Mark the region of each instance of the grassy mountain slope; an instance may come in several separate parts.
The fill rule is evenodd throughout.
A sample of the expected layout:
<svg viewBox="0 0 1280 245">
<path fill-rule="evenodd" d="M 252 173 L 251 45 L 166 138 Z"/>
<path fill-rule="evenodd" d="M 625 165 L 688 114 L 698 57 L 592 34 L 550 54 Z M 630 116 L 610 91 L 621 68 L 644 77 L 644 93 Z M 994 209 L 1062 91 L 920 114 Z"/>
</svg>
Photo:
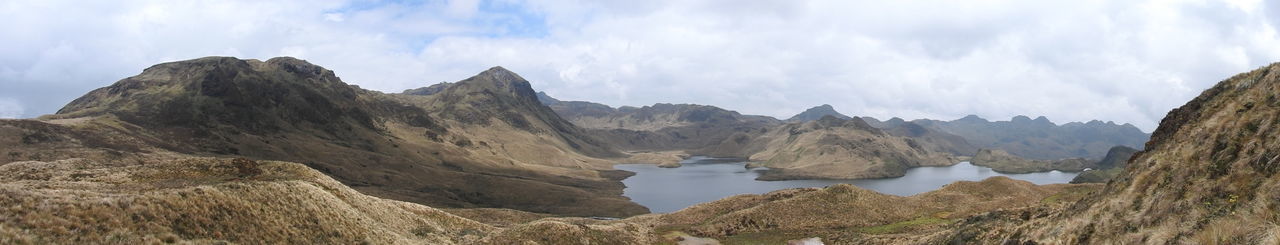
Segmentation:
<svg viewBox="0 0 1280 245">
<path fill-rule="evenodd" d="M 213 57 L 156 65 L 135 76 L 91 92 L 67 105 L 57 114 L 17 125 L 25 131 L 67 121 L 75 128 L 94 128 L 87 135 L 115 132 L 137 144 L 155 146 L 158 150 L 197 155 L 236 156 L 304 163 L 368 194 L 441 207 L 495 207 L 574 215 L 623 216 L 646 212 L 644 208 L 620 196 L 623 187 L 617 180 L 626 175 L 610 169 L 612 162 L 599 158 L 621 156 L 619 152 L 583 132 L 539 103 L 527 81 L 499 66 L 445 87 L 430 95 L 384 94 L 345 84 L 330 71 L 298 59 L 284 57 L 261 61 L 219 57 Z M 10 160 L 40 159 L 25 155 Z M 35 150 L 49 154 L 55 147 Z"/>
<path fill-rule="evenodd" d="M 1280 193 L 1275 191 L 1280 185 L 1280 139 L 1280 119 L 1280 64 L 1274 64 L 1223 80 L 1183 106 L 1173 110 L 1164 118 L 1143 151 L 1133 157 L 1126 168 L 1098 194 L 1065 210 L 1037 215 L 1035 219 L 1014 219 L 1007 213 L 994 213 L 966 223 L 938 240 L 981 240 L 985 243 L 1008 241 L 1034 241 L 1040 243 L 1126 243 L 1277 244 L 1280 240 Z"/>
</svg>

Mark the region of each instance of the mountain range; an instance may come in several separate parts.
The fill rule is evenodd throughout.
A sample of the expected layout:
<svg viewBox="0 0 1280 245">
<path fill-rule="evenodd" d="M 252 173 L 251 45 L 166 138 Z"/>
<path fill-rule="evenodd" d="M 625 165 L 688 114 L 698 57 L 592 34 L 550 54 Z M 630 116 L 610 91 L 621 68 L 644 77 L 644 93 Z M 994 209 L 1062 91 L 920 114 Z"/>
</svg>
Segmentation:
<svg viewBox="0 0 1280 245">
<path fill-rule="evenodd" d="M 303 163 L 361 191 L 375 196 L 442 207 L 481 207 L 508 208 L 569 215 L 625 216 L 648 211 L 620 196 L 623 186 L 617 181 L 627 173 L 611 169 L 612 162 L 601 158 L 622 156 L 617 150 L 593 138 L 536 101 L 536 95 L 526 80 L 498 66 L 458 82 L 434 85 L 433 93 L 386 94 L 358 88 L 344 83 L 329 70 L 294 58 L 276 58 L 264 61 L 217 57 L 160 64 L 74 100 L 56 114 L 35 120 L 20 120 L 27 130 L 51 128 L 96 135 L 109 130 L 113 135 L 101 136 L 135 144 L 141 153 L 169 152 L 202 156 L 236 156 Z M 55 154 L 41 146 L 42 141 L 28 147 L 34 151 L 5 159 L 9 161 L 45 159 L 44 154 Z"/>
<path fill-rule="evenodd" d="M 1274 140 L 1280 125 L 1280 63 L 1226 79 L 1167 115 L 1150 137 L 1130 125 L 1098 122 L 1055 124 L 1044 118 L 1017 117 L 996 123 L 972 116 L 953 121 L 820 117 L 815 120 L 780 120 L 703 105 L 675 104 L 617 108 L 589 102 L 560 101 L 535 91 L 527 80 L 498 66 L 466 79 L 395 93 L 372 92 L 343 82 L 331 71 L 287 56 L 264 61 L 210 57 L 160 64 L 74 100 L 57 113 L 34 119 L 0 120 L 0 205 L 0 229 L 0 243 L 201 243 L 275 241 L 286 243 L 585 244 L 642 244 L 686 242 L 781 243 L 817 240 L 834 244 L 1119 244 L 1142 243 L 1274 244 L 1280 240 L 1280 196 L 1271 191 L 1280 185 L 1280 141 Z M 846 184 L 735 196 L 666 214 L 655 214 L 621 196 L 626 172 L 611 169 L 613 164 L 646 157 L 683 154 L 742 157 L 769 168 L 766 179 L 893 177 L 905 168 L 953 164 L 966 156 L 996 162 L 1028 161 L 1055 169 L 1097 168 L 1106 183 L 1038 185 L 1002 177 L 953 183 L 931 192 L 905 197 L 885 195 Z M 1082 158 L 1069 167 L 1060 160 Z"/>
<path fill-rule="evenodd" d="M 948 121 L 925 119 L 917 119 L 909 122 L 931 129 L 961 137 L 974 146 L 981 148 L 1000 149 L 1020 157 L 1041 160 L 1057 160 L 1065 158 L 1078 158 L 1101 159 L 1111 147 L 1118 145 L 1140 149 L 1150 136 L 1131 124 L 1116 124 L 1112 122 L 1091 121 L 1083 123 L 1075 122 L 1058 125 L 1041 116 L 1034 119 L 1024 116 L 1016 116 L 1008 121 L 989 121 L 973 114 L 959 119 Z M 861 118 L 876 127 L 886 128 L 908 122 L 899 118 L 893 118 L 883 121 L 868 117 Z"/>
</svg>

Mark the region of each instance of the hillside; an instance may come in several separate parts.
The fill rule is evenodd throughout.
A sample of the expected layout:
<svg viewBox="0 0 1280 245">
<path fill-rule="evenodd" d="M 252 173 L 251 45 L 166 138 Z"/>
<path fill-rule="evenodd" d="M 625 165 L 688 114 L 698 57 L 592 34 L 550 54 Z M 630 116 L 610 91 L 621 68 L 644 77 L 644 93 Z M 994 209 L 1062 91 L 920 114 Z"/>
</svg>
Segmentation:
<svg viewBox="0 0 1280 245">
<path fill-rule="evenodd" d="M 134 164 L 76 158 L 47 162 L 36 161 L 14 162 L 0 166 L 0 203 L 9 208 L 0 211 L 0 216 L 21 218 L 0 220 L 0 241 L 10 244 L 114 243 L 237 242 L 271 241 L 286 243 L 399 243 L 472 244 L 496 228 L 469 220 L 430 207 L 366 196 L 302 164 L 268 161 L 259 163 L 241 159 L 158 156 L 150 156 Z"/>
<path fill-rule="evenodd" d="M 979 243 L 1016 242 L 1056 243 L 1071 244 L 1077 243 L 1220 244 L 1277 244 L 1280 240 L 1280 192 L 1273 191 L 1280 186 L 1280 156 L 1280 141 L 1275 138 L 1280 127 L 1280 74 L 1280 62 L 1234 76 L 1217 84 L 1186 104 L 1170 112 L 1161 122 L 1143 151 L 1132 157 L 1127 167 L 1098 194 L 1065 210 L 1034 215 L 1034 219 L 1018 218 L 1013 214 L 1004 212 L 994 213 L 980 219 L 972 219 L 926 243 L 977 239 Z"/>
<path fill-rule="evenodd" d="M 235 156 L 305 163 L 366 194 L 441 207 L 493 207 L 572 215 L 625 216 L 647 212 L 644 208 L 620 196 L 623 186 L 617 181 L 626 175 L 611 169 L 612 161 L 600 158 L 623 156 L 619 151 L 591 136 L 540 104 L 526 80 L 498 66 L 459 82 L 437 84 L 416 94 L 384 94 L 345 84 L 331 71 L 298 59 L 283 57 L 264 61 L 213 57 L 155 65 L 140 74 L 91 92 L 71 102 L 57 114 L 10 125 L 26 130 L 56 127 L 49 123 L 68 122 L 70 128 L 93 128 L 84 134 L 114 133 L 134 145 L 156 146 L 159 150 L 198 155 Z M 13 161 L 46 159 L 34 154 L 9 158 Z M 42 154 L 53 154 L 56 148 L 34 148 Z"/>
<path fill-rule="evenodd" d="M 68 159 L 55 161 L 23 161 L 0 165 L 0 203 L 12 208 L 0 209 L 0 216 L 21 218 L 0 220 L 0 240 L 9 243 L 252 243 L 258 241 L 276 241 L 289 243 L 462 244 L 654 244 L 685 234 L 685 239 L 718 239 L 728 242 L 768 242 L 817 236 L 837 244 L 873 237 L 894 239 L 898 235 L 935 231 L 966 217 L 997 209 L 1063 203 L 1097 186 L 1059 185 L 1040 186 L 1006 178 L 993 178 L 979 182 L 958 182 L 937 190 L 909 197 L 886 195 L 847 185 L 818 188 L 781 190 L 762 195 L 741 195 L 699 205 L 669 214 L 637 216 L 620 220 L 606 220 L 538 215 L 503 209 L 465 209 L 447 210 L 364 195 L 317 171 L 297 163 L 229 158 L 195 157 L 166 153 L 128 153 L 115 160 Z"/>
<path fill-rule="evenodd" d="M 751 161 L 761 161 L 763 166 L 771 169 L 759 178 L 766 180 L 818 178 L 823 179 L 844 179 L 877 178 L 902 176 L 908 168 L 922 166 L 945 166 L 960 162 L 947 153 L 930 151 L 919 142 L 913 139 L 890 135 L 870 126 L 856 118 L 846 120 L 828 116 L 818 120 L 802 123 L 792 123 L 772 129 L 758 138 L 751 139 L 758 145 L 762 145 L 762 150 L 750 156 Z"/>
<path fill-rule="evenodd" d="M 620 149 L 634 152 L 661 151 L 676 151 L 721 157 L 735 157 L 743 154 L 735 152 L 724 152 L 717 149 L 705 149 L 716 146 L 722 142 L 745 135 L 753 137 L 776 125 L 780 125 L 781 121 L 765 116 L 743 115 L 737 112 L 713 106 L 686 104 L 656 104 L 651 106 L 637 107 L 626 106 L 615 108 L 596 103 L 579 101 L 561 101 L 543 94 L 541 102 L 546 104 L 558 114 L 579 127 L 588 129 L 590 134 Z"/>
<path fill-rule="evenodd" d="M 940 152 L 947 152 L 959 156 L 973 156 L 978 151 L 978 147 L 971 144 L 965 139 L 957 135 L 947 133 L 921 126 L 912 122 L 900 122 L 891 126 L 877 127 L 886 133 L 895 136 L 911 138 L 922 143 L 928 150 Z"/>
<path fill-rule="evenodd" d="M 996 149 L 980 149 L 978 152 L 970 161 L 973 165 L 987 167 L 991 168 L 995 171 L 1003 173 L 1021 173 L 1044 172 L 1050 171 L 1079 172 L 1089 168 L 1097 168 L 1096 162 L 1087 159 L 1079 158 L 1071 158 L 1055 160 L 1039 160 L 1027 159 L 1012 155 L 1002 150 Z"/>
</svg>

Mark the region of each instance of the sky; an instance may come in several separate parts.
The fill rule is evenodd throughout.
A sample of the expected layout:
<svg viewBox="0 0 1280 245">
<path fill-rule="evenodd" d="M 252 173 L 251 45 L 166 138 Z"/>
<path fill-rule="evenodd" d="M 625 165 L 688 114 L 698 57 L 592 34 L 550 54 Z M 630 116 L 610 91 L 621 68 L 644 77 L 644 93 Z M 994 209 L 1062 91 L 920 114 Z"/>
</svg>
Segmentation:
<svg viewBox="0 0 1280 245">
<path fill-rule="evenodd" d="M 1227 77 L 1280 61 L 1280 1 L 1246 0 L 1206 1 L 988 0 L 966 1 L 738 1 L 734 0 L 572 1 L 467 0 L 445 1 L 144 1 L 0 0 L 0 118 L 28 118 L 54 113 L 65 104 L 95 88 L 104 87 L 158 63 L 213 56 L 265 59 L 280 56 L 298 57 L 332 70 L 346 82 L 377 91 L 396 92 L 446 81 L 458 81 L 494 66 L 502 66 L 530 80 L 534 88 L 562 100 L 586 100 L 614 106 L 689 103 L 713 105 L 740 112 L 786 118 L 818 104 L 830 104 L 842 113 L 855 116 L 954 119 L 971 114 L 1002 121 L 1016 115 L 1045 116 L 1057 123 L 1096 120 L 1131 123 L 1149 133 L 1167 113 Z"/>
</svg>

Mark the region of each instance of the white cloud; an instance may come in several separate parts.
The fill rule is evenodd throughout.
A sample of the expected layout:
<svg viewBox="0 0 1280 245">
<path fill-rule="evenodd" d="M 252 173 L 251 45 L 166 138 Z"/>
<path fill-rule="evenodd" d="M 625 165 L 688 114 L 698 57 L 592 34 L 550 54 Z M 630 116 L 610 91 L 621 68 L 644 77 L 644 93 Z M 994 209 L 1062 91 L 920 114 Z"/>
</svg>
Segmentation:
<svg viewBox="0 0 1280 245">
<path fill-rule="evenodd" d="M 52 112 L 75 96 L 133 74 L 154 63 L 212 55 L 234 55 L 252 59 L 292 54 L 334 70 L 348 82 L 367 88 L 393 92 L 438 82 L 459 80 L 491 66 L 502 65 L 533 81 L 536 88 L 563 99 L 589 100 L 614 105 L 641 105 L 663 102 L 711 104 L 748 113 L 785 117 L 814 105 L 827 103 L 848 114 L 891 117 L 952 119 L 971 113 L 998 120 L 1020 114 L 1047 116 L 1057 122 L 1098 119 L 1133 123 L 1150 131 L 1164 114 L 1223 78 L 1280 60 L 1279 7 L 1272 2 L 1246 0 L 1225 2 L 1207 1 L 789 1 L 744 3 L 740 1 L 457 1 L 414 4 L 328 1 L 240 2 L 116 2 L 100 4 L 77 1 L 0 2 L 0 41 L 0 97 L 12 97 L 32 107 L 23 116 Z"/>
</svg>

